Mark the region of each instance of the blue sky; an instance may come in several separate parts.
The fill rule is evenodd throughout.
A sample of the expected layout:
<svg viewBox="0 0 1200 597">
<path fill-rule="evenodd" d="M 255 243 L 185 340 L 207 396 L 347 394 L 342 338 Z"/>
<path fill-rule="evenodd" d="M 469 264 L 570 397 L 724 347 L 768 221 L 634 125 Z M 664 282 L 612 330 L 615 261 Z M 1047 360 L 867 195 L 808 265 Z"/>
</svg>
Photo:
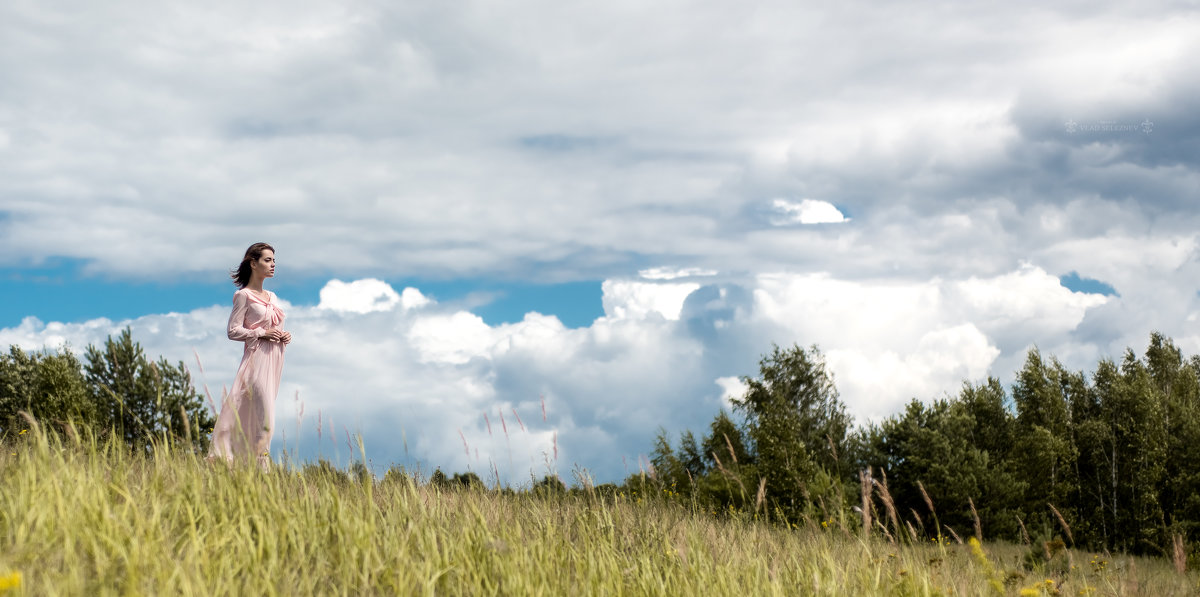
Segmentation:
<svg viewBox="0 0 1200 597">
<path fill-rule="evenodd" d="M 80 273 L 80 264 L 71 260 L 63 260 L 59 263 L 30 267 L 14 267 L 0 270 L 0 293 L 6 297 L 5 308 L 0 326 L 11 327 L 30 316 L 46 321 L 74 322 L 97 318 L 128 319 L 155 312 L 181 312 L 221 303 L 227 300 L 230 289 L 219 272 L 194 281 L 155 282 L 122 280 Z M 603 314 L 601 280 L 542 284 L 484 279 L 461 279 L 449 281 L 401 279 L 386 281 L 393 285 L 418 287 L 435 300 L 469 304 L 469 310 L 491 325 L 519 322 L 530 311 L 556 316 L 566 327 L 586 327 Z M 328 278 L 309 278 L 298 280 L 278 280 L 272 285 L 275 291 L 295 303 L 318 304 L 320 290 Z M 1113 295 L 1115 291 L 1109 284 L 1070 273 L 1060 276 L 1060 283 L 1071 291 Z"/>
<path fill-rule="evenodd" d="M 268 284 L 286 301 L 293 336 L 280 395 L 281 434 L 274 447 L 310 455 L 337 447 L 317 445 L 314 414 L 364 436 L 372 460 L 496 472 L 510 482 L 580 467 L 607 481 L 636 469 L 657 430 L 701 429 L 729 400 L 772 344 L 820 345 L 847 406 L 861 422 L 890 415 L 910 399 L 933 400 L 992 374 L 1007 382 L 1034 345 L 1080 370 L 1144 345 L 1152 330 L 1171 336 L 1189 354 L 1200 353 L 1200 198 L 1197 9 L 1180 3 L 1021 4 L 719 2 L 635 3 L 335 2 L 192 5 L 130 2 L 5 3 L 0 20 L 0 345 L 82 347 L 128 326 L 150 352 L 188 363 L 201 386 L 216 394 L 232 377 L 241 349 L 222 334 L 232 289 L 225 276 L 252 241 L 276 245 L 280 275 Z M 495 428 L 501 413 L 524 421 L 504 437 Z"/>
<path fill-rule="evenodd" d="M 171 282 L 121 279 L 81 273 L 79 262 L 67 259 L 34 267 L 13 267 L 0 270 L 0 293 L 6 297 L 0 327 L 12 327 L 30 315 L 44 321 L 74 322 L 97 318 L 128 319 L 155 312 L 183 312 L 226 302 L 234 289 L 220 272 Z M 568 327 L 585 327 L 602 314 L 601 281 L 581 281 L 546 284 L 480 279 L 437 280 L 397 279 L 388 281 L 394 285 L 418 287 L 438 301 L 470 304 L 470 310 L 492 325 L 520 321 L 529 310 L 555 315 Z M 274 291 L 295 303 L 316 305 L 319 301 L 319 293 L 329 277 L 281 280 L 272 285 Z"/>
</svg>

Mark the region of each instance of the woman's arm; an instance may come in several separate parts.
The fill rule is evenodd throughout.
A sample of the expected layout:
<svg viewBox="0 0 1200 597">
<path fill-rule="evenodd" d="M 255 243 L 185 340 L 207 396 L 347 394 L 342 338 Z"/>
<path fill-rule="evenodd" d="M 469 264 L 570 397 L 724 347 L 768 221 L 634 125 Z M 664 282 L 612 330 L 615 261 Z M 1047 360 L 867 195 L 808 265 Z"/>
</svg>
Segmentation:
<svg viewBox="0 0 1200 597">
<path fill-rule="evenodd" d="M 238 292 L 234 294 L 233 303 L 233 307 L 228 324 L 228 335 L 229 339 L 237 341 L 245 341 L 260 338 L 266 334 L 267 330 L 263 328 L 254 329 L 250 329 L 243 326 L 246 311 L 248 304 L 248 299 L 244 292 Z"/>
</svg>

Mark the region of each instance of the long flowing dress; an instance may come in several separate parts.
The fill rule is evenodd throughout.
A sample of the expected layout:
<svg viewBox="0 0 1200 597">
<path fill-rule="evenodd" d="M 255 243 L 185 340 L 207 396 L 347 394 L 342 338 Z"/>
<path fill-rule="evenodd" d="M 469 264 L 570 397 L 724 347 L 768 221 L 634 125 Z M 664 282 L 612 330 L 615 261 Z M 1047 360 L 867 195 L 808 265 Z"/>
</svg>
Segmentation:
<svg viewBox="0 0 1200 597">
<path fill-rule="evenodd" d="M 284 361 L 284 343 L 262 339 L 269 329 L 282 329 L 285 315 L 278 305 L 278 298 L 270 291 L 265 301 L 244 287 L 233 295 L 233 307 L 228 324 L 228 337 L 232 340 L 245 342 L 243 355 L 232 390 L 225 397 L 213 432 L 210 455 L 231 461 L 237 458 L 255 459 L 264 470 L 270 466 L 269 448 L 274 426 L 275 403 Z"/>
</svg>

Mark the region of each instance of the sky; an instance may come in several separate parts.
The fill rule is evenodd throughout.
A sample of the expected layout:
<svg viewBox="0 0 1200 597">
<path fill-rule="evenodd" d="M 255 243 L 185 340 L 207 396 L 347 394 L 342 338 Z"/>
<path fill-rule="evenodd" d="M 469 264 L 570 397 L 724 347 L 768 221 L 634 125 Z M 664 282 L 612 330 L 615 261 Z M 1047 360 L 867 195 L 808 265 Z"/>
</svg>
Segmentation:
<svg viewBox="0 0 1200 597">
<path fill-rule="evenodd" d="M 347 462 L 357 451 L 346 438 L 361 433 L 370 465 L 467 471 L 517 484 L 551 473 L 611 482 L 643 468 L 656 431 L 703 430 L 774 346 L 819 346 L 848 409 L 860 423 L 882 420 L 911 400 L 941 399 L 992 375 L 1009 384 L 1032 346 L 1080 371 L 1144 348 L 1153 330 L 1169 336 L 1188 354 L 1200 353 L 1200 113 L 1200 7 L 1191 2 L 753 2 L 349 1 L 181 3 L 14 0 L 0 5 L 0 346 L 79 350 L 127 327 L 148 352 L 187 365 L 201 391 L 216 397 L 232 380 L 242 349 L 224 334 L 234 288 L 226 277 L 251 242 L 275 245 L 279 271 L 267 286 L 283 299 L 292 336 L 280 390 L 274 453 Z"/>
</svg>

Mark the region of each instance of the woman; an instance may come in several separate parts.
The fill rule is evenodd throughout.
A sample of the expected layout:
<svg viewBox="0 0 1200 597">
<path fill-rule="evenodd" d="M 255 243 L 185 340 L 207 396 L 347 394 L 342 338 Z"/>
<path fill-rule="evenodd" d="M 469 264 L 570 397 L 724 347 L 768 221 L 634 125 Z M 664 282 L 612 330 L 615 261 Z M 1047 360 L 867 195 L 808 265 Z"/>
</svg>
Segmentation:
<svg viewBox="0 0 1200 597">
<path fill-rule="evenodd" d="M 276 262 L 273 247 L 265 243 L 255 243 L 248 248 L 240 265 L 230 273 L 234 283 L 239 289 L 233 296 L 233 308 L 228 324 L 228 338 L 245 343 L 242 360 L 232 389 L 224 399 L 213 434 L 209 459 L 220 457 L 228 461 L 238 458 L 255 459 L 264 470 L 269 469 L 270 461 L 269 449 L 274 423 L 274 407 L 284 360 L 284 346 L 291 341 L 291 335 L 281 327 L 285 316 L 274 293 L 263 289 L 263 281 L 274 276 Z"/>
</svg>

